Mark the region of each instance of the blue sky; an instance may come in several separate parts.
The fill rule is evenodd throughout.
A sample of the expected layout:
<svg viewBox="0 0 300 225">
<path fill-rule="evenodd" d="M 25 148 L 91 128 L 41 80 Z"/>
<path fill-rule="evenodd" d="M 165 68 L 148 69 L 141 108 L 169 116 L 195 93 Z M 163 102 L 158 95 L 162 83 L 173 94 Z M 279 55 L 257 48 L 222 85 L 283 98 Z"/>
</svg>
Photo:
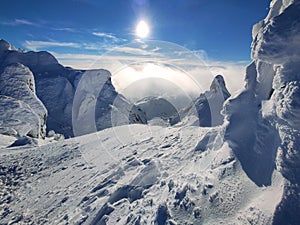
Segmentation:
<svg viewBox="0 0 300 225">
<path fill-rule="evenodd" d="M 29 50 L 46 50 L 60 54 L 100 54 L 115 46 L 127 44 L 136 39 L 135 32 L 135 27 L 139 20 L 143 19 L 147 21 L 151 29 L 150 39 L 167 41 L 175 43 L 194 51 L 204 50 L 211 59 L 222 61 L 250 61 L 251 31 L 253 24 L 264 18 L 268 12 L 269 0 L 253 0 L 249 1 L 233 0 L 127 0 L 55 0 L 49 1 L 27 0 L 2 0 L 0 11 L 0 38 L 6 39 L 14 45 Z"/>
</svg>

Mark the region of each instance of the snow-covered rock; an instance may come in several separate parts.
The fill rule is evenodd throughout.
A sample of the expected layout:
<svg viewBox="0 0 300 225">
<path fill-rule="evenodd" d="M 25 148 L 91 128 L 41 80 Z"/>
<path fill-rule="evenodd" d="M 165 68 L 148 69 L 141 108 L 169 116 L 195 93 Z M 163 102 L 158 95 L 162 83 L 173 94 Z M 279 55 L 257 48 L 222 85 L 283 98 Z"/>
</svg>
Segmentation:
<svg viewBox="0 0 300 225">
<path fill-rule="evenodd" d="M 72 103 L 74 92 L 73 82 L 77 76 L 82 72 L 66 68 L 59 64 L 55 57 L 49 53 L 44 51 L 40 52 L 30 52 L 18 51 L 11 47 L 9 43 L 3 40 L 0 43 L 0 71 L 2 71 L 8 66 L 12 64 L 19 63 L 29 68 L 32 73 L 33 73 L 36 91 L 36 94 L 48 110 L 47 126 L 47 130 L 54 130 L 59 133 L 63 133 L 68 137 L 73 135 L 72 130 L 72 122 L 71 118 L 72 110 L 70 106 Z"/>
<path fill-rule="evenodd" d="M 14 46 L 13 46 L 9 43 L 6 41 L 2 39 L 0 39 L 0 54 L 3 52 L 10 50 L 15 50 Z"/>
<path fill-rule="evenodd" d="M 34 77 L 28 67 L 18 63 L 6 67 L 0 76 L 0 80 L 1 110 L 1 123 L 2 131 L 5 128 L 11 130 L 11 129 L 15 130 L 17 134 L 22 136 L 26 135 L 30 135 L 34 137 L 45 137 L 46 131 L 46 123 L 47 111 L 43 104 L 36 95 Z"/>
<path fill-rule="evenodd" d="M 217 126 L 223 124 L 223 116 L 221 113 L 223 106 L 224 102 L 231 96 L 227 89 L 225 83 L 224 79 L 221 75 L 217 75 L 212 82 L 209 90 L 202 93 L 200 95 L 194 102 L 191 106 L 183 110 L 188 115 L 185 117 L 192 117 L 196 109 L 197 115 L 194 115 L 194 119 L 191 125 L 198 125 L 204 127 L 208 127 Z M 187 120 L 191 118 L 186 118 L 184 120 L 189 121 L 185 124 L 189 124 L 192 122 Z"/>
<path fill-rule="evenodd" d="M 135 123 L 147 123 L 142 112 L 116 91 L 111 81 L 111 75 L 109 71 L 105 70 L 90 70 L 84 72 L 77 86 L 72 108 L 73 131 L 75 136 L 91 133 L 111 127 Z"/>
<path fill-rule="evenodd" d="M 145 123 L 141 117 L 141 112 L 124 98 L 116 92 L 114 87 L 111 82 L 109 71 L 99 70 L 84 71 L 64 67 L 58 63 L 54 56 L 47 52 L 28 52 L 18 51 L 7 42 L 1 39 L 0 44 L 0 72 L 9 65 L 16 63 L 21 63 L 30 69 L 33 73 L 37 96 L 43 103 L 48 110 L 47 125 L 47 131 L 53 130 L 57 133 L 63 134 L 66 138 L 74 136 L 74 130 L 73 123 L 78 127 L 80 123 L 82 132 L 76 134 L 84 134 L 114 126 L 132 123 Z M 79 99 L 74 100 L 75 92 L 81 93 Z M 89 86 L 79 86 L 84 84 L 87 82 Z M 90 116 L 86 117 L 87 109 Z M 96 125 L 90 125 L 94 120 Z M 83 76 L 84 81 L 80 81 Z M 96 100 L 92 102 L 91 98 Z M 76 105 L 73 105 L 74 101 Z"/>
<path fill-rule="evenodd" d="M 151 96 L 142 99 L 136 102 L 135 101 L 135 105 L 144 115 L 146 123 L 152 123 L 164 125 L 168 125 L 167 126 L 176 124 L 179 120 L 179 115 L 176 108 L 167 100 L 161 97 L 151 97 Z"/>
<path fill-rule="evenodd" d="M 282 201 L 278 206 L 273 219 L 273 224 L 299 224 L 300 220 L 296 213 L 300 211 L 300 160 L 300 119 L 300 90 L 300 20 L 300 2 L 291 0 L 273 0 L 267 17 L 253 27 L 252 57 L 254 61 L 248 66 L 246 76 L 246 86 L 244 91 L 234 98 L 229 100 L 224 110 L 226 119 L 228 123 L 225 136 L 226 141 L 230 144 L 241 163 L 245 171 L 252 180 L 259 185 L 269 185 L 272 181 L 272 173 L 276 168 L 286 179 Z"/>
<path fill-rule="evenodd" d="M 49 53 L 45 51 L 36 52 L 30 51 L 29 52 L 17 51 L 11 44 L 4 40 L 0 40 L 0 57 L 1 67 L 4 67 L 14 63 L 20 63 L 28 67 L 34 74 L 36 79 L 41 75 L 60 75 L 56 73 L 64 73 L 64 66 L 60 65 L 55 57 Z"/>
</svg>

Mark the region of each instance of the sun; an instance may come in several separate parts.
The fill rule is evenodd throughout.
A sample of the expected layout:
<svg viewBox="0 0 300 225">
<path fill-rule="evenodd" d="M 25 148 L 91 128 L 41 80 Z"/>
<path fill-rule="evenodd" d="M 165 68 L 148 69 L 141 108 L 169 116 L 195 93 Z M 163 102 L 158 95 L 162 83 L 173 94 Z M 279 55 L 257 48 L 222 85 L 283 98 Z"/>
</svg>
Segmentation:
<svg viewBox="0 0 300 225">
<path fill-rule="evenodd" d="M 145 38 L 149 36 L 150 30 L 149 25 L 144 21 L 142 20 L 137 24 L 136 29 L 136 35 L 141 38 Z"/>
</svg>

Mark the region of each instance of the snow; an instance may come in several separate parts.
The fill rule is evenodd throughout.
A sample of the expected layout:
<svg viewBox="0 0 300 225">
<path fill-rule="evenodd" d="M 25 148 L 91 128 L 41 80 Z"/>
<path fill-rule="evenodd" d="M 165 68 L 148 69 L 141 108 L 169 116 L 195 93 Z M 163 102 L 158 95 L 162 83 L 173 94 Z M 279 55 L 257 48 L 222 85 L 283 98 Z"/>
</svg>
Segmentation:
<svg viewBox="0 0 300 225">
<path fill-rule="evenodd" d="M 94 70 L 86 71 L 63 67 L 49 52 L 27 52 L 17 51 L 7 42 L 1 39 L 0 46 L 0 72 L 10 65 L 16 63 L 26 66 L 28 71 L 30 70 L 34 77 L 30 77 L 36 88 L 36 95 L 47 108 L 48 114 L 46 124 L 47 131 L 54 130 L 58 133 L 63 135 L 67 138 L 74 136 L 74 129 L 77 133 L 75 135 L 84 134 L 114 126 L 131 123 L 146 123 L 146 121 L 134 105 L 129 102 L 122 96 L 117 93 L 110 80 L 110 72 L 103 70 Z M 96 104 L 93 111 L 89 111 L 89 117 L 84 120 L 80 120 L 87 114 L 86 108 L 92 105 Z M 76 124 L 77 118 L 81 124 L 81 131 L 77 131 L 77 128 L 72 126 Z M 81 92 L 85 90 L 91 95 L 89 96 Z M 76 115 L 79 108 L 83 114 Z M 96 123 L 91 125 L 93 128 L 89 128 L 91 123 Z M 20 94 L 17 90 L 14 94 Z M 86 84 L 92 85 L 89 88 Z M 74 95 L 77 90 L 77 96 Z M 6 86 L 5 82 L 2 86 Z M 11 92 L 10 88 L 7 92 Z"/>
<path fill-rule="evenodd" d="M 190 107 L 180 110 L 168 98 L 154 97 L 144 99 L 134 105 L 115 91 L 109 71 L 103 70 L 79 71 L 63 68 L 48 53 L 22 53 L 14 51 L 6 41 L 0 41 L 0 51 L 11 56 L 3 61 L 21 60 L 26 66 L 19 64 L 5 70 L 1 76 L 6 77 L 1 83 L 6 95 L 0 95 L 0 131 L 0 224 L 7 224 L 150 224 L 299 224 L 300 180 L 300 128 L 299 75 L 300 55 L 299 46 L 300 25 L 299 20 L 300 2 L 290 0 L 273 0 L 267 17 L 253 27 L 252 62 L 247 66 L 244 89 L 234 96 L 230 95 L 221 76 L 215 78 L 209 90 L 202 94 Z M 58 129 L 43 141 L 22 136 L 36 136 L 41 131 L 38 122 L 41 114 L 35 101 L 32 75 L 30 69 L 34 74 L 38 95 L 49 111 L 50 125 Z M 11 77 L 20 86 L 27 92 L 15 92 L 9 81 Z M 64 133 L 79 136 L 65 140 L 56 137 L 60 131 Z M 167 123 L 174 114 L 179 116 L 181 121 L 172 126 Z M 36 65 L 34 59 L 45 59 L 44 68 Z M 62 119 L 55 125 L 55 119 Z M 16 77 L 10 75 L 17 71 Z"/>
<path fill-rule="evenodd" d="M 1 139 L 0 145 L 0 149 L 5 148 L 13 143 L 16 139 L 15 137 L 8 135 L 6 135 L 0 134 L 0 141 Z"/>
<path fill-rule="evenodd" d="M 229 146 L 225 143 L 220 147 L 210 148 L 200 152 L 194 147 L 209 132 L 220 133 L 222 128 L 209 129 L 197 127 L 165 128 L 157 126 L 141 125 L 127 125 L 107 129 L 96 133 L 78 137 L 48 145 L 27 149 L 23 147 L 13 151 L 5 151 L 1 153 L 1 164 L 2 174 L 6 174 L 9 179 L 2 184 L 2 194 L 6 193 L 2 205 L 1 222 L 6 223 L 18 220 L 22 223 L 34 222 L 38 223 L 73 224 L 103 224 L 131 224 L 139 221 L 141 225 L 155 223 L 160 224 L 173 222 L 179 224 L 187 222 L 191 224 L 232 223 L 238 224 L 247 221 L 251 211 L 256 210 L 260 213 L 250 217 L 259 221 L 270 221 L 276 206 L 280 200 L 283 179 L 278 172 L 273 173 L 277 182 L 267 187 L 256 186 L 245 174 Z M 258 201 L 264 200 L 264 205 L 258 208 Z M 273 194 L 277 194 L 278 198 L 269 198 Z"/>
<path fill-rule="evenodd" d="M 164 126 L 174 125 L 175 123 L 179 122 L 179 119 L 180 115 L 179 115 L 175 104 L 175 106 L 170 102 L 166 99 L 161 97 L 147 97 L 135 102 L 135 106 L 141 110 L 145 115 L 145 118 L 148 123 L 157 124 Z"/>
<path fill-rule="evenodd" d="M 9 146 L 10 147 L 27 146 L 25 147 L 30 146 L 36 146 L 38 145 L 38 141 L 36 139 L 28 137 L 22 137 L 18 139 Z"/>
<path fill-rule="evenodd" d="M 147 123 L 142 111 L 139 111 L 137 107 L 126 99 L 121 95 L 117 93 L 111 82 L 111 75 L 109 71 L 105 70 L 91 70 L 89 71 L 85 71 L 77 85 L 77 87 L 72 104 L 72 116 L 73 132 L 75 136 L 91 133 L 111 127 L 133 123 Z"/>
<path fill-rule="evenodd" d="M 254 26 L 253 31 L 252 56 L 254 61 L 247 69 L 245 90 L 235 98 L 229 100 L 224 112 L 228 124 L 225 136 L 249 177 L 256 183 L 266 185 L 271 182 L 275 182 L 271 175 L 274 169 L 278 170 L 287 180 L 284 184 L 284 189 L 282 200 L 276 209 L 274 217 L 275 224 L 299 224 L 299 219 L 296 215 L 299 210 L 299 190 L 298 186 L 300 181 L 299 172 L 299 117 L 299 64 L 300 60 L 299 47 L 300 28 L 299 17 L 300 5 L 299 1 L 290 1 L 272 0 L 270 11 L 266 18 Z M 246 112 L 237 108 L 247 108 Z"/>
<path fill-rule="evenodd" d="M 11 44 L 6 41 L 2 39 L 0 41 L 0 52 L 6 51 L 9 50 L 15 50 L 15 49 Z"/>
<path fill-rule="evenodd" d="M 42 103 L 37 97 L 35 93 L 35 86 L 33 74 L 31 72 L 28 68 L 21 64 L 15 64 L 6 67 L 3 72 L 0 76 L 0 86 L 1 112 L 1 131 L 6 127 L 8 129 L 14 129 L 17 133 L 15 134 L 23 136 L 29 134 L 34 137 L 45 137 L 45 126 L 47 111 L 45 107 Z"/>
<path fill-rule="evenodd" d="M 194 125 L 198 126 L 207 127 L 217 126 L 223 124 L 224 117 L 221 113 L 223 106 L 224 102 L 231 96 L 227 89 L 225 83 L 224 79 L 221 75 L 217 75 L 213 80 L 210 87 L 210 90 L 201 93 L 199 97 L 195 99 L 195 100 L 191 106 L 187 108 L 182 110 L 183 112 L 179 113 L 185 115 L 181 117 L 188 117 L 182 119 L 184 124 Z"/>
</svg>

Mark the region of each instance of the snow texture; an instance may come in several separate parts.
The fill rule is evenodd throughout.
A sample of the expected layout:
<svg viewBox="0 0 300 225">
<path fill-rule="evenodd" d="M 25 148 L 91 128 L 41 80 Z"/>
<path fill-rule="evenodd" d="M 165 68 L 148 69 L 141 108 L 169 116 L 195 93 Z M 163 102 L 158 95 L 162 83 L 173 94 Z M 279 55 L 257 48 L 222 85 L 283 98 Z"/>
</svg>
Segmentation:
<svg viewBox="0 0 300 225">
<path fill-rule="evenodd" d="M 144 125 L 128 125 L 107 129 L 96 133 L 78 137 L 59 142 L 30 149 L 23 147 L 13 150 L 2 150 L 0 159 L 1 179 L 1 204 L 0 219 L 1 223 L 42 224 L 194 224 L 270 224 L 275 209 L 281 198 L 283 179 L 279 173 L 275 172 L 272 177 L 273 183 L 266 187 L 260 187 L 251 181 L 243 171 L 231 149 L 226 143 L 222 145 L 222 127 L 209 129 L 204 128 L 187 126 L 179 128 Z M 200 151 L 198 142 L 205 139 L 202 143 L 204 150 Z M 204 141 L 210 147 L 205 148 Z"/>
<path fill-rule="evenodd" d="M 161 97 L 147 97 L 143 99 L 136 102 L 135 105 L 145 116 L 147 123 L 155 124 L 164 126 L 168 126 L 176 124 L 179 120 L 180 115 L 178 113 L 176 108 L 170 102 L 165 99 Z"/>
<path fill-rule="evenodd" d="M 72 118 L 74 134 L 77 136 L 95 132 L 101 130 L 112 127 L 134 123 L 147 123 L 145 116 L 142 115 L 143 112 L 138 110 L 139 109 L 121 95 L 117 93 L 111 82 L 111 75 L 109 71 L 103 70 L 91 70 L 85 72 L 78 84 L 72 105 Z"/>
</svg>

